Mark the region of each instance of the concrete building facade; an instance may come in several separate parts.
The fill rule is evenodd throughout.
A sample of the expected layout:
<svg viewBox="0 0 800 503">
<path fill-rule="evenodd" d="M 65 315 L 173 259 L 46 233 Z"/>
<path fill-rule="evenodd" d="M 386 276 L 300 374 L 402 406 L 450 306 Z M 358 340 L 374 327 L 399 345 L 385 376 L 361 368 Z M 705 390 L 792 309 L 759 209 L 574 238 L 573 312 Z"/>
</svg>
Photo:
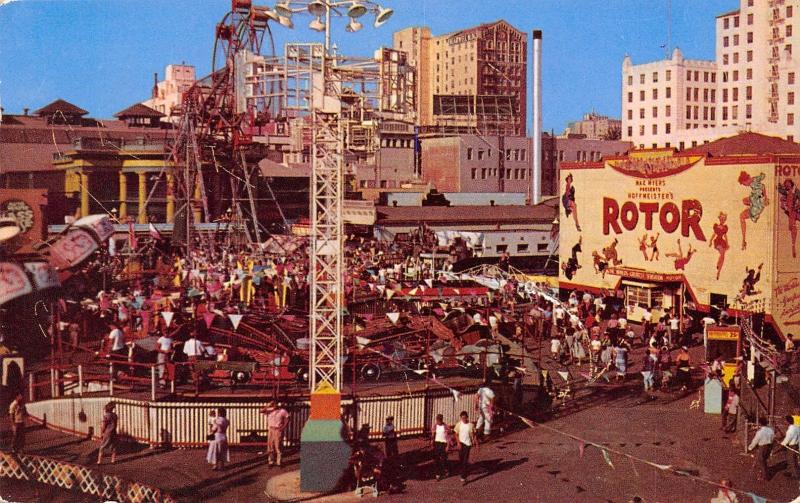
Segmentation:
<svg viewBox="0 0 800 503">
<path fill-rule="evenodd" d="M 621 120 L 600 115 L 594 112 L 584 114 L 581 120 L 570 122 L 562 136 L 575 135 L 582 135 L 587 139 L 597 140 L 618 139 L 621 137 Z"/>
<path fill-rule="evenodd" d="M 421 141 L 421 179 L 441 192 L 478 192 L 483 193 L 508 192 L 529 194 L 531 186 L 532 159 L 531 161 L 532 141 L 530 137 L 517 137 L 462 135 L 449 137 L 426 138 Z M 559 165 L 564 162 L 591 161 L 596 162 L 609 155 L 621 155 L 631 149 L 631 142 L 594 140 L 573 136 L 561 139 L 545 134 L 542 139 L 542 195 L 555 195 L 557 191 Z"/>
<path fill-rule="evenodd" d="M 715 108 L 717 73 L 716 62 L 685 59 L 680 49 L 675 48 L 670 59 L 642 64 L 634 65 L 629 56 L 624 59 L 622 69 L 622 139 L 632 142 L 640 148 L 657 148 L 682 131 L 713 128 L 716 123 L 716 112 Z"/>
<path fill-rule="evenodd" d="M 154 76 L 156 81 L 153 88 L 151 98 L 141 103 L 165 115 L 165 120 L 176 123 L 179 119 L 179 112 L 183 93 L 189 89 L 196 81 L 196 75 L 194 66 L 182 64 L 166 65 L 165 72 L 165 78 L 161 81 L 157 81 L 157 74 Z"/>
<path fill-rule="evenodd" d="M 800 0 L 740 0 L 740 8 L 716 17 L 716 60 L 700 62 L 684 60 L 677 48 L 669 60 L 633 65 L 628 56 L 622 62 L 622 137 L 640 147 L 655 148 L 671 147 L 688 148 L 743 131 L 755 131 L 794 140 L 798 139 L 798 121 L 800 117 L 797 80 L 800 75 L 800 39 L 794 21 L 800 7 Z M 676 77 L 676 64 L 681 68 L 672 89 L 672 103 L 665 95 L 665 72 L 671 70 L 673 81 Z"/>
<path fill-rule="evenodd" d="M 393 48 L 409 53 L 409 63 L 417 68 L 416 90 L 418 122 L 421 127 L 436 130 L 447 128 L 453 131 L 475 129 L 485 133 L 525 135 L 527 102 L 527 34 L 516 29 L 504 20 L 498 21 L 439 36 L 432 36 L 428 27 L 411 27 L 394 33 Z"/>
</svg>

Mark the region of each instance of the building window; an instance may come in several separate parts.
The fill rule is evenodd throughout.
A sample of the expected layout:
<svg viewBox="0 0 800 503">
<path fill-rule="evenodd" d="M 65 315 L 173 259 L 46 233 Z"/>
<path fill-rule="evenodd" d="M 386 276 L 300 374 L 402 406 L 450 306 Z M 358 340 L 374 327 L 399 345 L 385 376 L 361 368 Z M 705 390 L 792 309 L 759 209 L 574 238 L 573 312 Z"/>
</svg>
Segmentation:
<svg viewBox="0 0 800 503">
<path fill-rule="evenodd" d="M 723 72 L 722 75 L 722 82 L 724 83 L 728 82 L 728 72 Z"/>
<path fill-rule="evenodd" d="M 793 32 L 792 25 L 787 25 L 785 30 L 786 36 L 787 37 L 791 37 Z"/>
<path fill-rule="evenodd" d="M 477 177 L 477 168 L 472 168 L 471 171 L 471 177 L 474 181 Z"/>
<path fill-rule="evenodd" d="M 654 100 L 658 99 L 658 89 L 654 88 L 652 91 L 652 99 Z"/>
<path fill-rule="evenodd" d="M 738 46 L 739 44 L 739 36 L 738 34 L 733 36 L 733 44 L 734 46 Z"/>
<path fill-rule="evenodd" d="M 653 124 L 652 127 L 652 134 L 655 135 L 657 134 L 657 124 Z"/>
<path fill-rule="evenodd" d="M 645 134 L 645 127 L 644 125 L 640 125 L 639 128 L 639 135 L 642 136 Z"/>
<path fill-rule="evenodd" d="M 467 160 L 472 160 L 473 158 L 473 149 L 472 147 L 468 147 L 467 150 Z"/>
<path fill-rule="evenodd" d="M 527 253 L 528 251 L 528 244 L 524 244 L 520 243 L 522 244 L 517 244 L 516 250 L 517 248 L 517 253 Z"/>
<path fill-rule="evenodd" d="M 729 24 L 730 18 L 724 18 L 723 21 L 723 29 L 729 29 Z"/>
<path fill-rule="evenodd" d="M 786 7 L 786 16 L 787 18 L 791 18 L 793 15 L 793 5 L 792 7 L 791 5 Z"/>
<path fill-rule="evenodd" d="M 708 120 L 708 107 L 703 106 L 703 118 L 704 120 Z"/>
<path fill-rule="evenodd" d="M 486 168 L 481 168 L 481 179 L 484 180 L 485 180 L 487 175 L 487 171 Z"/>
<path fill-rule="evenodd" d="M 687 81 L 691 81 L 691 77 L 692 75 L 691 71 L 687 71 L 686 79 Z"/>
<path fill-rule="evenodd" d="M 738 88 L 733 88 L 732 91 L 732 101 L 738 101 L 739 97 L 738 94 Z"/>
<path fill-rule="evenodd" d="M 642 90 L 640 92 L 640 101 L 644 101 L 645 99 L 645 92 L 646 91 Z"/>
<path fill-rule="evenodd" d="M 527 155 L 527 149 L 521 149 L 520 152 L 520 161 L 526 161 Z"/>
<path fill-rule="evenodd" d="M 733 81 L 736 82 L 739 80 L 739 72 L 738 70 L 734 70 L 733 73 Z"/>
<path fill-rule="evenodd" d="M 706 102 L 708 101 L 709 95 L 709 90 L 708 88 L 704 88 L 703 91 L 703 101 Z"/>
<path fill-rule="evenodd" d="M 787 58 L 791 58 L 792 54 L 792 46 L 791 44 L 787 44 L 784 49 Z"/>
<path fill-rule="evenodd" d="M 733 59 L 732 57 L 733 64 L 738 64 L 739 62 L 739 53 L 737 52 L 735 53 L 733 53 Z"/>
<path fill-rule="evenodd" d="M 723 107 L 722 110 L 722 119 L 723 121 L 728 120 L 728 107 Z"/>
<path fill-rule="evenodd" d="M 665 94 L 666 98 L 671 98 L 671 87 L 667 87 L 665 90 Z"/>
<path fill-rule="evenodd" d="M 628 121 L 633 119 L 633 113 L 632 109 L 628 109 L 627 114 Z"/>
<path fill-rule="evenodd" d="M 633 130 L 632 126 L 628 126 L 627 131 L 627 137 L 629 137 L 629 138 L 633 136 Z"/>
<path fill-rule="evenodd" d="M 738 119 L 738 106 L 735 105 L 731 107 L 731 119 L 735 121 L 736 120 Z"/>
<path fill-rule="evenodd" d="M 747 42 L 748 44 L 753 43 L 753 32 L 747 32 Z"/>
<path fill-rule="evenodd" d="M 746 54 L 746 60 L 747 62 L 751 62 L 753 59 L 753 52 L 752 50 L 748 50 Z"/>
<path fill-rule="evenodd" d="M 787 116 L 787 125 L 794 125 L 794 114 L 792 113 L 788 113 Z"/>
<path fill-rule="evenodd" d="M 686 92 L 686 100 L 689 101 L 690 101 L 692 96 L 691 89 L 692 88 L 687 87 Z"/>
<path fill-rule="evenodd" d="M 644 119 L 645 117 L 645 110 L 646 109 L 642 108 L 640 110 L 640 119 Z"/>
<path fill-rule="evenodd" d="M 746 119 L 751 119 L 752 117 L 752 106 L 751 104 L 747 104 L 746 107 Z"/>
<path fill-rule="evenodd" d="M 652 77 L 653 83 L 657 83 L 658 81 L 658 72 L 653 72 Z"/>
<path fill-rule="evenodd" d="M 739 23 L 740 19 L 739 16 L 736 16 L 732 19 L 734 19 L 734 27 L 739 27 Z"/>
<path fill-rule="evenodd" d="M 787 74 L 788 84 L 793 85 L 795 82 L 795 74 L 794 72 L 790 72 Z"/>
<path fill-rule="evenodd" d="M 657 109 L 658 111 L 658 107 L 654 107 L 656 106 L 652 107 L 652 116 L 653 118 L 657 118 L 658 114 Z"/>
<path fill-rule="evenodd" d="M 729 45 L 729 38 L 730 37 L 726 36 L 724 37 L 723 38 L 723 47 L 728 47 Z"/>
<path fill-rule="evenodd" d="M 665 117 L 670 117 L 671 115 L 671 107 L 670 105 L 666 105 L 665 108 Z"/>
<path fill-rule="evenodd" d="M 665 79 L 666 81 L 670 81 L 671 79 L 671 70 L 666 70 L 665 73 Z"/>
<path fill-rule="evenodd" d="M 711 108 L 710 113 L 711 121 L 715 121 L 715 112 L 716 108 Z"/>
<path fill-rule="evenodd" d="M 640 84 L 644 84 L 645 82 L 645 76 L 644 74 L 640 74 Z"/>
<path fill-rule="evenodd" d="M 748 80 L 752 80 L 752 70 L 753 69 L 749 68 L 747 69 L 746 70 L 746 79 Z"/>
<path fill-rule="evenodd" d="M 728 65 L 729 63 L 729 56 L 728 54 L 724 54 L 723 57 L 723 62 L 722 60 L 723 65 Z"/>
<path fill-rule="evenodd" d="M 633 94 L 632 92 L 628 92 L 628 103 L 632 103 L 633 99 Z"/>
<path fill-rule="evenodd" d="M 666 123 L 665 126 L 665 132 L 666 134 L 670 134 L 671 132 L 671 123 Z"/>
<path fill-rule="evenodd" d="M 627 81 L 629 86 L 633 84 L 633 76 L 631 75 L 629 75 Z"/>
<path fill-rule="evenodd" d="M 693 88 L 693 97 L 694 101 L 699 101 L 699 88 Z"/>
</svg>

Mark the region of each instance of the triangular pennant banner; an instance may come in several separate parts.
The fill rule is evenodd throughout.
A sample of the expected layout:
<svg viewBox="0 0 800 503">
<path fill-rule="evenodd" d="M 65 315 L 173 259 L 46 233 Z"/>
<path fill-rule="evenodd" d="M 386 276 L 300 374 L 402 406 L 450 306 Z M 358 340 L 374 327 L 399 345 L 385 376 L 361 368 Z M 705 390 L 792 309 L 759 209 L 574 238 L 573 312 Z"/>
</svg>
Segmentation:
<svg viewBox="0 0 800 503">
<path fill-rule="evenodd" d="M 216 315 L 212 312 L 208 312 L 204 314 L 204 319 L 206 326 L 206 327 L 210 329 L 214 319 Z"/>
<path fill-rule="evenodd" d="M 161 314 L 163 318 L 165 321 L 167 328 L 169 328 L 172 322 L 174 316 L 174 312 L 167 311 L 163 311 Z"/>
<path fill-rule="evenodd" d="M 237 330 L 240 323 L 243 317 L 243 315 L 239 314 L 229 314 L 228 317 L 230 320 L 234 328 L 234 330 Z"/>
<path fill-rule="evenodd" d="M 392 312 L 390 313 L 386 313 L 386 315 L 393 324 L 397 324 L 400 314 L 399 312 Z"/>
<path fill-rule="evenodd" d="M 386 294 L 387 300 L 391 300 L 391 299 L 395 294 L 396 293 L 395 290 L 391 290 L 387 289 L 386 292 Z"/>
<path fill-rule="evenodd" d="M 559 375 L 564 381 L 568 381 L 569 377 L 569 372 L 565 371 L 557 371 Z"/>
<path fill-rule="evenodd" d="M 408 295 L 412 296 L 416 296 L 418 291 L 418 290 L 416 287 L 408 292 Z"/>
<path fill-rule="evenodd" d="M 451 392 L 454 398 L 454 401 L 458 402 L 460 398 L 460 394 L 459 391 L 456 390 L 451 388 Z"/>
<path fill-rule="evenodd" d="M 426 293 L 427 287 L 425 285 L 419 285 L 418 287 L 424 295 L 425 291 Z"/>
<path fill-rule="evenodd" d="M 424 280 L 428 287 L 432 288 L 433 286 L 433 279 L 429 278 Z"/>
<path fill-rule="evenodd" d="M 602 449 L 602 451 L 603 457 L 606 463 L 613 469 L 614 469 L 614 466 L 608 453 L 605 449 Z"/>
</svg>

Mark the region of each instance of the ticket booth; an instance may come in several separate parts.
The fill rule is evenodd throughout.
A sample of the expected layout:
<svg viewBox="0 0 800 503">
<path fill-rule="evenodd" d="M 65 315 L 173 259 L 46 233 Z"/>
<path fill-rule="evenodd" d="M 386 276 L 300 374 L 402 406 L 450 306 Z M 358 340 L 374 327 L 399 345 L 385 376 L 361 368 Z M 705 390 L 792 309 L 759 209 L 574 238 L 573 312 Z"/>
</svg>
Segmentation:
<svg viewBox="0 0 800 503">
<path fill-rule="evenodd" d="M 739 326 L 721 326 L 707 325 L 704 332 L 705 352 L 705 357 L 706 361 L 712 361 L 719 353 L 724 361 L 722 382 L 727 385 L 735 373 L 738 365 L 738 357 L 741 356 L 741 345 L 740 343 L 741 331 Z"/>
</svg>

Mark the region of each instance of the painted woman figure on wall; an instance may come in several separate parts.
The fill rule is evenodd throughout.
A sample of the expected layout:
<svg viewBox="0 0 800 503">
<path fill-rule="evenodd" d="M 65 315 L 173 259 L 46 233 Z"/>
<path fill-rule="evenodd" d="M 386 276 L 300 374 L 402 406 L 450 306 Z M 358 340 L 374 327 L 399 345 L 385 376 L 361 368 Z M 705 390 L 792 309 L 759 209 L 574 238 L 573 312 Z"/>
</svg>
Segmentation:
<svg viewBox="0 0 800 503">
<path fill-rule="evenodd" d="M 749 218 L 753 223 L 757 222 L 766 207 L 769 203 L 765 185 L 762 183 L 766 175 L 762 173 L 755 177 L 753 177 L 743 170 L 739 175 L 738 182 L 742 185 L 750 188 L 750 195 L 742 201 L 746 207 L 744 211 L 740 214 L 740 218 L 742 237 L 742 250 L 745 250 L 747 246 L 746 233 L 746 222 Z"/>
<path fill-rule="evenodd" d="M 562 262 L 561 267 L 567 279 L 571 280 L 578 269 L 583 267 L 579 264 L 577 254 L 582 251 L 581 245 L 582 243 L 582 236 L 577 243 L 572 247 L 571 252 L 571 256 L 567 262 Z"/>
<path fill-rule="evenodd" d="M 568 174 L 565 180 L 565 190 L 562 196 L 561 201 L 564 208 L 565 214 L 568 218 L 572 214 L 575 225 L 578 232 L 581 232 L 581 228 L 579 224 L 577 210 L 575 192 L 575 188 L 573 184 L 573 178 L 572 174 Z"/>
<path fill-rule="evenodd" d="M 642 238 L 638 240 L 639 244 L 639 249 L 643 254 L 644 261 L 648 261 L 649 259 L 647 253 L 648 244 L 647 246 L 648 236 L 647 232 L 644 234 L 643 234 Z"/>
<path fill-rule="evenodd" d="M 680 239 L 677 239 L 677 245 L 678 251 L 671 253 L 666 253 L 664 256 L 674 258 L 674 266 L 675 270 L 685 270 L 685 267 L 691 259 L 694 254 L 697 250 L 692 248 L 691 242 L 685 256 L 683 253 Z"/>
<path fill-rule="evenodd" d="M 791 179 L 786 179 L 778 188 L 781 208 L 788 217 L 788 227 L 792 244 L 792 257 L 796 259 L 796 245 L 798 229 L 797 228 L 797 222 L 800 217 L 800 190 Z"/>
<path fill-rule="evenodd" d="M 721 211 L 718 217 L 718 223 L 714 224 L 712 235 L 709 241 L 709 247 L 713 247 L 719 252 L 719 257 L 716 266 L 716 279 L 719 280 L 721 270 L 724 264 L 725 255 L 728 249 L 730 248 L 727 237 L 728 227 L 726 223 L 727 219 L 727 214 Z"/>
</svg>

